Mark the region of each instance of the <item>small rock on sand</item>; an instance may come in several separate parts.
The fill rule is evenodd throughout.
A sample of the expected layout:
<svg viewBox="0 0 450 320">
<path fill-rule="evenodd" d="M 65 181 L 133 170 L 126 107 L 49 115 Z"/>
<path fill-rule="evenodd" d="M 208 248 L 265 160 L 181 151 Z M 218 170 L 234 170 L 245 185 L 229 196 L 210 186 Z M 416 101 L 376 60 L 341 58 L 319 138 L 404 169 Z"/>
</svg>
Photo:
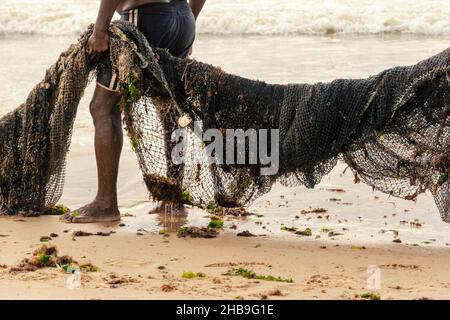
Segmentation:
<svg viewBox="0 0 450 320">
<path fill-rule="evenodd" d="M 236 235 L 238 236 L 243 237 L 255 237 L 257 236 L 253 234 L 247 230 L 240 232 Z"/>
</svg>

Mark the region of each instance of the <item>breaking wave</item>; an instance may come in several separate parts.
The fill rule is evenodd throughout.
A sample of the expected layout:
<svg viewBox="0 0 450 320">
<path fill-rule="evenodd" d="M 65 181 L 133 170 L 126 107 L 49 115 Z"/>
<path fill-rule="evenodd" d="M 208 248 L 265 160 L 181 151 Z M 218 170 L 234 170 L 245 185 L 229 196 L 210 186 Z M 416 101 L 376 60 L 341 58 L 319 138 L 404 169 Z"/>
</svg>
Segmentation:
<svg viewBox="0 0 450 320">
<path fill-rule="evenodd" d="M 375 2 L 367 0 L 236 0 L 208 0 L 198 22 L 198 32 L 202 34 L 225 35 L 314 35 L 337 34 L 366 34 L 395 33 L 425 35 L 450 35 L 450 6 L 447 0 L 429 0 L 425 1 L 407 0 L 379 0 Z M 67 35 L 80 33 L 90 23 L 95 22 L 99 1 L 87 0 L 2 0 L 0 11 L 0 34 L 18 34 Z"/>
</svg>

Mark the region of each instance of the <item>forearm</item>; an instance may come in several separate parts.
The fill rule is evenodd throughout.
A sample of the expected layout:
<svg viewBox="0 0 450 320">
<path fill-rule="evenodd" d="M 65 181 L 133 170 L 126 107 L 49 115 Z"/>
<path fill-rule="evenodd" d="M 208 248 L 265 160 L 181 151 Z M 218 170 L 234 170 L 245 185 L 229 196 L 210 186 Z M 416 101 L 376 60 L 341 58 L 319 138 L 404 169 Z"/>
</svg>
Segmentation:
<svg viewBox="0 0 450 320">
<path fill-rule="evenodd" d="M 100 6 L 97 18 L 95 25 L 94 32 L 105 32 L 107 31 L 115 11 L 118 6 L 123 0 L 101 0 Z"/>
<path fill-rule="evenodd" d="M 195 19 L 197 19 L 206 1 L 207 0 L 189 0 L 189 4 L 194 15 Z"/>
</svg>

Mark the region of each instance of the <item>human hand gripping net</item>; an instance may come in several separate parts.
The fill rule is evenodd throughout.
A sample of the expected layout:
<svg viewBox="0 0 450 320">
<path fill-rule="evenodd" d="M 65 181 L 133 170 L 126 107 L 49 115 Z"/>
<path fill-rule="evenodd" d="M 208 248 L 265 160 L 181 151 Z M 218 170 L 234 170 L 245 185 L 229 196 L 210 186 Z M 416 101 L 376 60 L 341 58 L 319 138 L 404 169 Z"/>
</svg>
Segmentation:
<svg viewBox="0 0 450 320">
<path fill-rule="evenodd" d="M 13 214 L 43 213 L 56 204 L 62 194 L 66 156 L 69 149 L 73 124 L 80 99 L 92 76 L 107 63 L 111 63 L 118 75 L 122 97 L 120 105 L 123 111 L 127 131 L 150 195 L 156 200 L 191 204 L 202 207 L 214 205 L 229 206 L 243 206 L 269 191 L 276 181 L 288 186 L 304 185 L 312 189 L 335 166 L 338 159 L 344 160 L 353 171 L 357 179 L 391 195 L 411 200 L 427 190 L 432 193 L 444 221 L 450 222 L 450 49 L 413 66 L 392 68 L 368 79 L 352 80 L 337 80 L 330 83 L 278 85 L 251 80 L 228 74 L 216 67 L 192 60 L 174 58 L 164 50 L 151 47 L 143 35 L 128 22 L 116 21 L 110 27 L 111 42 L 109 54 L 95 57 L 89 56 L 85 50 L 92 26 L 47 70 L 44 80 L 33 89 L 25 103 L 0 119 L 0 204 L 4 213 Z M 179 128 L 178 120 L 183 114 L 201 122 L 200 132 L 216 128 L 226 136 L 226 129 L 279 129 L 279 171 L 273 175 L 261 175 L 262 163 L 222 164 L 205 161 L 176 164 L 172 161 L 172 151 L 176 144 L 171 138 L 174 131 Z M 190 126 L 181 153 L 185 156 L 204 157 L 205 147 Z M 247 140 L 245 150 L 251 150 Z"/>
</svg>

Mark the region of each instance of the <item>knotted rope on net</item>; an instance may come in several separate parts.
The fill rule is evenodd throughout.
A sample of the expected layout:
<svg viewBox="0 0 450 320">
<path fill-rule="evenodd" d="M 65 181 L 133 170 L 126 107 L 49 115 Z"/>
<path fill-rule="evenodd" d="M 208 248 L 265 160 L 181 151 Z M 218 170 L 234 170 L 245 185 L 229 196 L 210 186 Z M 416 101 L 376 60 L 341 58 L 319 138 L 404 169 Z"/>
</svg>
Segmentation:
<svg viewBox="0 0 450 320">
<path fill-rule="evenodd" d="M 352 80 L 337 80 L 330 83 L 278 85 L 255 81 L 228 74 L 213 66 L 189 59 L 174 58 L 167 51 L 151 47 L 143 35 L 128 22 L 116 21 L 110 27 L 110 53 L 97 57 L 90 57 L 85 50 L 92 26 L 80 37 L 77 44 L 70 47 L 47 72 L 43 81 L 35 87 L 24 104 L 0 120 L 0 201 L 3 211 L 11 214 L 43 211 L 55 205 L 62 193 L 66 156 L 70 143 L 73 124 L 80 98 L 92 75 L 107 63 L 111 63 L 119 78 L 124 121 L 150 195 L 156 200 L 188 203 L 199 206 L 243 206 L 269 191 L 276 181 L 288 186 L 304 185 L 312 189 L 334 167 L 339 159 L 344 160 L 355 174 L 355 178 L 391 195 L 411 200 L 427 190 L 433 194 L 443 220 L 450 221 L 450 49 L 413 66 L 392 68 L 368 79 Z M 279 147 L 270 140 L 266 147 L 271 153 L 279 151 L 279 163 L 276 174 L 264 175 L 261 171 L 267 164 L 252 153 L 254 140 L 248 138 L 241 149 L 234 147 L 234 158 L 243 152 L 248 156 L 238 164 L 208 160 L 205 153 L 212 144 L 201 139 L 208 129 L 214 129 L 223 135 L 222 145 L 234 138 L 227 129 L 256 130 L 258 137 L 263 133 L 279 132 Z M 172 139 L 181 116 L 197 120 L 185 129 L 181 148 L 178 140 Z M 174 149 L 179 156 L 202 160 L 174 162 Z"/>
</svg>

